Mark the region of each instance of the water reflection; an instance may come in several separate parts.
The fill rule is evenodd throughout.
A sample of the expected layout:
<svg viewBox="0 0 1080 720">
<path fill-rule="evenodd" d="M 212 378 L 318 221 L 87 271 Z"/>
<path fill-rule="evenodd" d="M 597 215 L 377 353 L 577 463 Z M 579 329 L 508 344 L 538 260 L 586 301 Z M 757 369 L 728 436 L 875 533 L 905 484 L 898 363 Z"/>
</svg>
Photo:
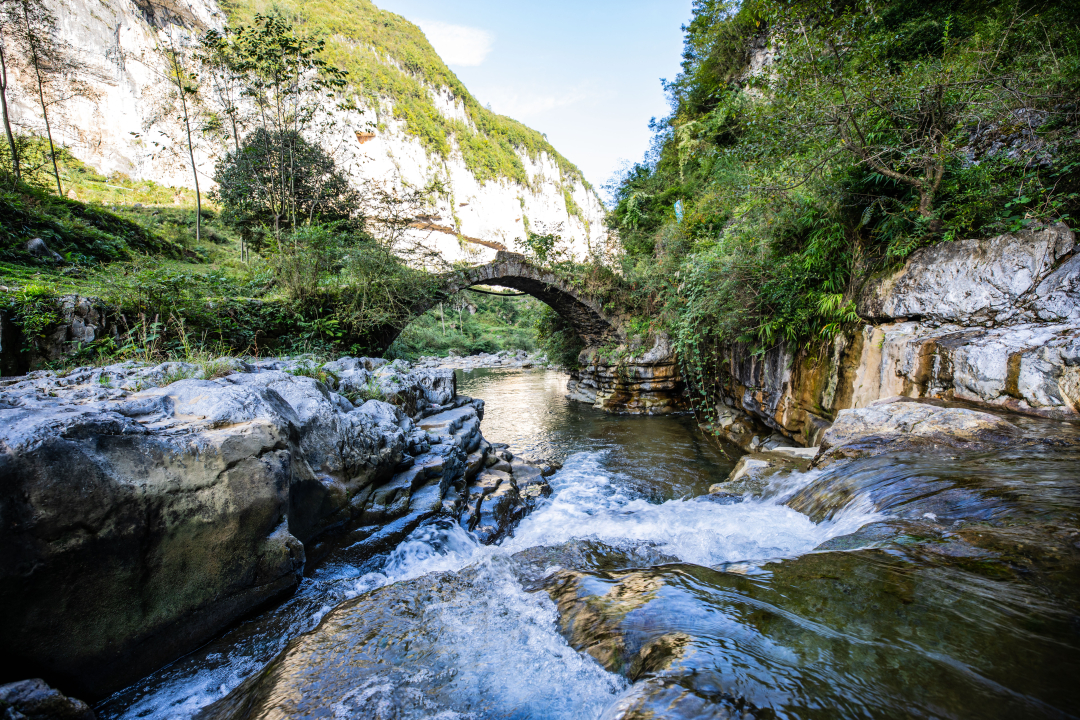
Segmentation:
<svg viewBox="0 0 1080 720">
<path fill-rule="evenodd" d="M 508 443 L 512 452 L 528 457 L 564 461 L 573 453 L 605 451 L 605 466 L 631 491 L 653 502 L 705 494 L 710 485 L 724 480 L 733 468 L 734 460 L 702 435 L 690 415 L 649 417 L 611 415 L 583 404 L 565 400 L 567 374 L 551 371 L 517 371 L 501 369 L 480 369 L 469 372 L 458 371 L 458 390 L 463 394 L 486 399 L 483 433 L 490 441 Z"/>
</svg>

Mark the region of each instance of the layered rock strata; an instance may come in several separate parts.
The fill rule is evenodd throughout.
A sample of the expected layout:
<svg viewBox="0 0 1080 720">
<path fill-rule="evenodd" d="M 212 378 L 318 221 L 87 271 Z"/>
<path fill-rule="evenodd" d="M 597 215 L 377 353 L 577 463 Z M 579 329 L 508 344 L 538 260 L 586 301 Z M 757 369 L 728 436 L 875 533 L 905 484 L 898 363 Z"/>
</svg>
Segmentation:
<svg viewBox="0 0 1080 720">
<path fill-rule="evenodd" d="M 607 353 L 603 348 L 592 346 L 585 348 L 579 356 L 580 368 L 572 371 L 567 387 L 569 400 L 585 403 L 608 412 L 628 414 L 658 415 L 684 411 L 689 408 L 677 361 L 667 336 L 661 334 L 654 337 L 652 346 L 647 350 L 625 342 Z"/>
<path fill-rule="evenodd" d="M 219 361 L 207 366 L 179 363 L 82 368 L 61 377 L 44 371 L 4 383 L 0 390 L 0 607 L 1 680 L 37 675 L 87 700 L 102 697 L 197 646 L 255 607 L 295 588 L 307 564 L 344 542 L 353 556 L 364 557 L 391 548 L 424 520 L 440 513 L 455 515 L 484 541 L 504 537 L 538 498 L 550 491 L 539 471 L 486 442 L 479 429 L 484 402 L 457 395 L 453 372 L 362 358 L 345 358 L 321 367 L 307 360 Z"/>
<path fill-rule="evenodd" d="M 1058 419 L 1080 419 L 1080 253 L 1074 232 L 1061 223 L 1045 228 L 980 240 L 955 241 L 916 251 L 900 270 L 870 280 L 858 300 L 859 315 L 870 322 L 858 330 L 836 336 L 832 342 L 800 350 L 781 344 L 760 355 L 740 343 L 729 345 L 720 361 L 720 400 L 708 429 L 748 451 L 772 442 L 816 445 L 843 409 L 866 407 L 877 401 L 895 396 L 938 399 Z M 588 400 L 581 386 L 599 383 L 606 371 L 589 365 L 571 384 L 571 391 Z M 678 367 L 667 357 L 674 381 Z"/>
</svg>

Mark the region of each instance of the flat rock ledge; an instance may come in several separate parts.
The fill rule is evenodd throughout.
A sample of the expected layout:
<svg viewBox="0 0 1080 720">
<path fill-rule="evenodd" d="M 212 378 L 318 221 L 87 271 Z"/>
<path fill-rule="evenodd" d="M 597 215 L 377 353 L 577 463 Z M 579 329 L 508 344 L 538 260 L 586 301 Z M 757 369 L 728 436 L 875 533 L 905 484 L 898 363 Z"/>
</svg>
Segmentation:
<svg viewBox="0 0 1080 720">
<path fill-rule="evenodd" d="M 856 459 L 892 453 L 913 452 L 931 452 L 947 454 L 981 451 L 1046 442 L 1068 442 L 1062 438 L 1055 440 L 1033 436 L 1003 417 L 981 411 L 900 397 L 879 401 L 866 408 L 841 410 L 833 424 L 822 436 L 820 445 L 811 447 L 788 447 L 762 443 L 743 455 L 725 480 L 709 487 L 712 496 L 761 495 L 766 491 L 774 474 L 826 467 Z"/>
<path fill-rule="evenodd" d="M 928 449 L 973 451 L 1007 446 L 1026 441 L 1019 427 L 999 416 L 965 408 L 947 407 L 892 397 L 865 408 L 843 410 L 822 438 L 820 450 L 813 460 L 814 467 L 825 467 L 840 459 L 865 457 L 886 453 Z"/>
<path fill-rule="evenodd" d="M 195 648 L 253 609 L 294 590 L 308 565 L 335 549 L 359 560 L 390 549 L 426 519 L 439 514 L 454 516 L 484 543 L 502 538 L 550 489 L 541 471 L 481 436 L 484 401 L 457 395 L 453 371 L 367 358 L 343 358 L 324 365 L 308 357 L 251 361 L 224 359 L 208 363 L 124 364 L 75 370 L 63 376 L 43 371 L 0 382 L 0 547 L 0 649 L 0 682 L 33 676 L 94 702 Z"/>
</svg>

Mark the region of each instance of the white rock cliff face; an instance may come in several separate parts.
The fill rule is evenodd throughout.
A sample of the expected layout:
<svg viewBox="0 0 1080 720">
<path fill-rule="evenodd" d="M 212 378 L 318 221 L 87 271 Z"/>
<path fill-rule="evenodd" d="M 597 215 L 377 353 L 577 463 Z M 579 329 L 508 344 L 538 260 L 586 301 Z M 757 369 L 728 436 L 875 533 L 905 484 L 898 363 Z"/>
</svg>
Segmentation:
<svg viewBox="0 0 1080 720">
<path fill-rule="evenodd" d="M 107 175 L 116 172 L 174 187 L 195 186 L 176 113 L 166 110 L 170 88 L 160 48 L 170 33 L 181 38 L 186 34 L 170 17 L 196 32 L 225 26 L 226 15 L 214 0 L 169 0 L 151 3 L 147 0 L 45 0 L 58 19 L 61 39 L 72 46 L 84 64 L 91 97 L 73 97 L 49 110 L 55 137 L 78 157 Z M 517 250 L 528 228 L 560 229 L 568 250 L 580 258 L 591 252 L 605 252 L 604 210 L 595 192 L 579 180 L 564 177 L 555 159 L 543 153 L 534 159 L 520 152 L 530 180 L 529 187 L 508 179 L 479 182 L 456 149 L 446 158 L 429 155 L 418 140 L 405 132 L 403 123 L 391 120 L 392 100 L 383 97 L 378 114 L 383 122 L 372 138 L 365 135 L 376 119 L 376 108 L 363 108 L 336 128 L 331 136 L 319 138 L 357 184 L 368 178 L 387 183 L 420 186 L 441 178 L 447 191 L 438 201 L 424 230 L 416 230 L 416 239 L 441 252 L 446 260 L 490 261 L 499 248 Z M 10 99 L 16 127 L 43 135 L 44 127 L 29 76 L 16 74 Z M 213 188 L 213 168 L 221 147 L 203 139 L 194 150 L 202 191 Z M 447 117 L 465 119 L 464 109 L 446 88 L 431 88 L 434 105 Z M 567 208 L 564 187 L 578 209 Z"/>
</svg>

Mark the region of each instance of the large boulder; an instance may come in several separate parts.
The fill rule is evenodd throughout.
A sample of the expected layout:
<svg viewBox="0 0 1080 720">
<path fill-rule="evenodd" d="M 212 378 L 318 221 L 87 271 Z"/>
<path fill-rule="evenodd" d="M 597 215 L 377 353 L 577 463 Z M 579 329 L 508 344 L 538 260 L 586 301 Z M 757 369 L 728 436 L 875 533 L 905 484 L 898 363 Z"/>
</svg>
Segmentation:
<svg viewBox="0 0 1080 720">
<path fill-rule="evenodd" d="M 869 456 L 889 452 L 924 449 L 930 447 L 974 450 L 1011 444 L 1021 440 L 1021 431 L 1017 426 L 997 416 L 969 409 L 941 406 L 898 399 L 894 402 L 883 402 L 865 408 L 842 410 L 831 427 L 823 436 L 820 451 L 814 461 L 815 466 L 824 466 L 838 459 Z"/>
<path fill-rule="evenodd" d="M 503 492 L 506 507 L 492 514 L 492 502 L 468 504 L 481 469 L 499 459 L 480 433 L 483 401 L 456 396 L 452 370 L 411 370 L 407 364 L 348 358 L 326 366 L 296 358 L 250 362 L 226 359 L 203 365 L 175 362 L 152 366 L 127 363 L 100 368 L 80 368 L 63 376 L 41 371 L 0 384 L 0 593 L 0 681 L 37 675 L 88 700 L 100 698 L 201 644 L 253 608 L 295 588 L 307 563 L 342 545 L 361 560 L 391 548 L 425 520 L 440 512 L 454 514 L 488 541 L 506 535 L 538 496 L 550 491 L 534 469 L 518 464 Z M 348 399 L 346 380 L 363 374 L 382 395 L 396 401 Z"/>
<path fill-rule="evenodd" d="M 953 323 L 968 326 L 1013 324 L 1024 322 L 1080 322 L 1080 262 L 1075 235 L 1066 225 L 1060 223 L 1042 229 L 1002 235 L 987 239 L 969 239 L 940 244 L 915 252 L 900 271 L 870 284 L 859 301 L 860 316 L 879 321 L 913 318 L 926 322 Z"/>
<path fill-rule="evenodd" d="M 202 642 L 253 607 L 296 586 L 304 565 L 304 547 L 288 530 L 297 431 L 294 412 L 274 393 L 193 380 L 173 384 L 166 392 L 138 394 L 121 401 L 94 401 L 84 404 L 6 393 L 0 411 L 0 555 L 0 606 L 6 621 L 0 627 L 3 677 L 41 675 L 91 700 L 136 679 Z"/>
</svg>

